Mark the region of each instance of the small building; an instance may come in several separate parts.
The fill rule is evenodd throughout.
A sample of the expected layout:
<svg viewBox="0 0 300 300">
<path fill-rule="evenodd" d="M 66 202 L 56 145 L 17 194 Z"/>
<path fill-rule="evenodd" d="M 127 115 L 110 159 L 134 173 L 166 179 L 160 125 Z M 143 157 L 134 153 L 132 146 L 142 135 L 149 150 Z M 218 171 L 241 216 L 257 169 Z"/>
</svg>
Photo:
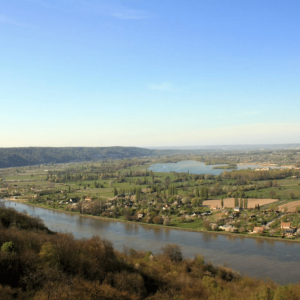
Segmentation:
<svg viewBox="0 0 300 300">
<path fill-rule="evenodd" d="M 260 226 L 262 227 L 254 227 L 253 229 L 253 233 L 263 233 L 264 231 L 264 227 Z"/>
<path fill-rule="evenodd" d="M 211 215 L 212 214 L 211 211 L 207 211 L 205 212 L 204 212 L 200 215 L 204 216 L 207 215 Z"/>
<path fill-rule="evenodd" d="M 210 209 L 213 210 L 217 210 L 221 208 L 217 205 L 210 205 Z"/>
<path fill-rule="evenodd" d="M 199 212 L 193 212 L 191 215 L 191 217 L 197 217 L 201 215 L 201 213 Z"/>
<path fill-rule="evenodd" d="M 291 228 L 291 223 L 289 222 L 281 222 L 281 229 L 287 229 Z"/>
<path fill-rule="evenodd" d="M 87 202 L 91 202 L 92 200 L 92 198 L 90 197 L 86 197 L 84 200 Z"/>
<path fill-rule="evenodd" d="M 297 230 L 297 229 L 296 227 L 292 227 L 294 228 L 285 229 L 283 233 L 284 235 L 285 236 L 289 236 L 287 237 L 291 236 L 295 235 L 295 234 Z"/>
<path fill-rule="evenodd" d="M 243 211 L 243 208 L 241 207 L 235 207 L 234 210 L 234 212 L 239 212 Z"/>
<path fill-rule="evenodd" d="M 227 231 L 229 231 L 234 227 L 231 225 L 222 225 L 218 227 L 220 228 L 219 229 Z"/>
<path fill-rule="evenodd" d="M 75 198 L 70 198 L 69 202 L 74 203 L 76 203 L 81 199 L 77 197 L 73 197 Z"/>
</svg>

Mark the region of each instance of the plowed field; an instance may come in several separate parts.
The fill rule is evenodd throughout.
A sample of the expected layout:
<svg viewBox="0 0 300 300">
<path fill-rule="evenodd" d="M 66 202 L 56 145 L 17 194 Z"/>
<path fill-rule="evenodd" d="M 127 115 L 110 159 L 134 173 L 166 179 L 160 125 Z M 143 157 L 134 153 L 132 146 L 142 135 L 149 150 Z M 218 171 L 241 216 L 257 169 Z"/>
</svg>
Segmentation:
<svg viewBox="0 0 300 300">
<path fill-rule="evenodd" d="M 264 199 L 248 198 L 248 208 L 255 208 L 255 207 L 258 203 L 260 206 L 275 202 L 279 201 L 276 199 Z M 231 208 L 235 207 L 234 202 L 235 199 L 233 198 L 225 198 L 224 201 L 224 208 Z M 203 205 L 207 205 L 208 206 L 212 205 L 216 205 L 220 207 L 221 203 L 221 200 L 217 199 L 219 200 L 207 200 L 203 201 Z M 299 202 L 300 204 L 300 201 Z"/>
<path fill-rule="evenodd" d="M 295 212 L 297 207 L 299 207 L 300 205 L 300 201 L 293 201 L 291 202 L 290 202 L 286 204 L 281 205 L 279 206 L 279 210 L 283 210 L 286 206 L 287 209 L 287 212 Z"/>
</svg>

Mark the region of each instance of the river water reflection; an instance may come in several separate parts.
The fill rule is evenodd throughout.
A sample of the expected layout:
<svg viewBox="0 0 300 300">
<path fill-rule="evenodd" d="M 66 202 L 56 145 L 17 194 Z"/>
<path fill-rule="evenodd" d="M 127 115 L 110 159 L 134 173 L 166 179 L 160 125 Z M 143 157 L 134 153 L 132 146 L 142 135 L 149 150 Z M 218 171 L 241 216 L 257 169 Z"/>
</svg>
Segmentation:
<svg viewBox="0 0 300 300">
<path fill-rule="evenodd" d="M 114 247 L 118 250 L 122 250 L 124 245 L 137 250 L 151 251 L 157 254 L 163 246 L 169 243 L 175 243 L 180 245 L 185 258 L 192 258 L 198 253 L 204 255 L 205 259 L 219 265 L 226 265 L 242 273 L 254 277 L 268 277 L 277 282 L 283 284 L 300 282 L 300 244 L 295 243 L 270 240 L 254 239 L 231 235 L 221 235 L 210 233 L 203 233 L 183 231 L 159 227 L 152 227 L 135 224 L 85 217 L 78 215 L 73 215 L 30 206 L 10 201 L 3 201 L 7 207 L 12 207 L 21 212 L 26 210 L 29 215 L 39 216 L 44 222 L 46 226 L 52 230 L 65 233 L 72 233 L 75 238 L 89 238 L 96 234 L 113 242 Z"/>
</svg>

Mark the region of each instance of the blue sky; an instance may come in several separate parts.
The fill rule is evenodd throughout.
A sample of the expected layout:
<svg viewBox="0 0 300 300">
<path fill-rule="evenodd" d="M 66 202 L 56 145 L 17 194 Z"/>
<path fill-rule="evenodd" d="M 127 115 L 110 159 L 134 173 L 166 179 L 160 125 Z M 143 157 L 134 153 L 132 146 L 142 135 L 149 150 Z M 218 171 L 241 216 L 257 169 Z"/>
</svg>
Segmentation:
<svg viewBox="0 0 300 300">
<path fill-rule="evenodd" d="M 4 0 L 0 5 L 0 147 L 41 146 L 174 146 L 275 143 L 300 143 L 300 33 L 300 0 L 279 1 L 275 0 L 150 0 Z"/>
</svg>

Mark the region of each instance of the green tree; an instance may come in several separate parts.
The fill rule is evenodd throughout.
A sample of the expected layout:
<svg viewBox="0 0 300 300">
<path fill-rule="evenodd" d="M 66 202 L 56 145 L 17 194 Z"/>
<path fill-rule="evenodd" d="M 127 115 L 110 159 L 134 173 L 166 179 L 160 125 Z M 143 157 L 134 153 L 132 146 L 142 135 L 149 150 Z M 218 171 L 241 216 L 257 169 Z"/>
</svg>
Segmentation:
<svg viewBox="0 0 300 300">
<path fill-rule="evenodd" d="M 139 200 L 140 198 L 141 193 L 141 189 L 139 186 L 136 190 L 136 200 Z"/>
<path fill-rule="evenodd" d="M 170 183 L 170 181 L 171 181 L 169 176 L 167 176 L 164 181 L 165 183 L 166 188 L 168 188 Z"/>
<path fill-rule="evenodd" d="M 235 202 L 234 206 L 237 207 L 239 204 L 238 199 L 239 198 L 235 197 L 235 201 L 234 204 Z"/>
<path fill-rule="evenodd" d="M 208 197 L 208 188 L 206 187 L 201 187 L 200 193 L 200 197 L 204 200 L 206 200 Z"/>
<path fill-rule="evenodd" d="M 195 192 L 195 197 L 199 197 L 200 196 L 199 189 L 200 188 L 196 187 Z"/>
<path fill-rule="evenodd" d="M 14 251 L 15 249 L 15 248 L 12 241 L 8 242 L 7 242 L 2 245 L 1 250 L 2 252 L 6 252 L 9 253 Z"/>
<path fill-rule="evenodd" d="M 194 197 L 191 201 L 192 205 L 195 206 L 199 206 L 201 203 L 201 199 L 198 197 Z"/>
<path fill-rule="evenodd" d="M 117 196 L 118 195 L 118 191 L 115 187 L 113 191 L 114 191 L 114 196 Z"/>
<path fill-rule="evenodd" d="M 54 247 L 50 242 L 47 242 L 42 245 L 41 250 L 39 254 L 41 260 L 44 261 L 47 266 L 52 267 L 57 265 L 59 261 L 59 259 L 56 251 Z"/>
</svg>

